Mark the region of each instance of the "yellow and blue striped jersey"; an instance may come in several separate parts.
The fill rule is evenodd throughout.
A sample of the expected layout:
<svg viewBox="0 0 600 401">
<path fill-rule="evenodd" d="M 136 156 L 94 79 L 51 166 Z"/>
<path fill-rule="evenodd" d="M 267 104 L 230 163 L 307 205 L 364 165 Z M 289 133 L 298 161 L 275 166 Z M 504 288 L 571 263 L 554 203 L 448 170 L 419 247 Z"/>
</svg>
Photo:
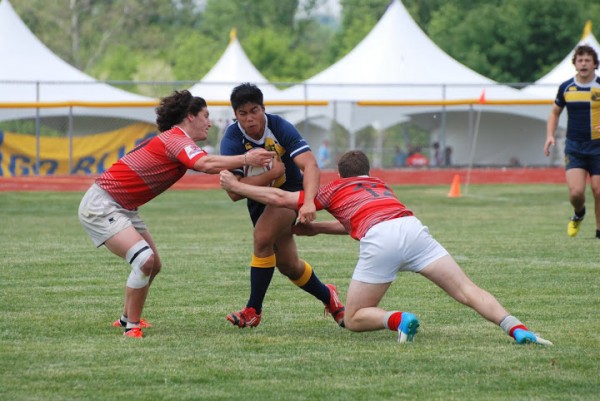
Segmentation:
<svg viewBox="0 0 600 401">
<path fill-rule="evenodd" d="M 555 100 L 555 104 L 562 108 L 566 107 L 568 115 L 567 130 L 567 139 L 578 142 L 584 142 L 600 139 L 600 133 L 594 128 L 600 125 L 600 77 L 596 76 L 594 80 L 587 84 L 581 84 L 576 81 L 574 77 L 562 83 L 559 87 L 557 95 Z"/>
</svg>

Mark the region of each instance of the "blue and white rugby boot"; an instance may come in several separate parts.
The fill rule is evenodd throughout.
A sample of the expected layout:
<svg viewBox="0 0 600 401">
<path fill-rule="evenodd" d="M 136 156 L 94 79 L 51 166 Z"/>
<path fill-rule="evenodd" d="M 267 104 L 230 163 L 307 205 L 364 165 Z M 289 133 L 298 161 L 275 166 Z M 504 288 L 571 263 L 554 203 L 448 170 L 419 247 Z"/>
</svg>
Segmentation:
<svg viewBox="0 0 600 401">
<path fill-rule="evenodd" d="M 409 342 L 413 342 L 414 338 L 418 331 L 419 323 L 418 319 L 414 314 L 407 312 L 403 312 L 401 316 L 401 322 L 398 328 L 398 342 L 401 343 Z"/>
<path fill-rule="evenodd" d="M 527 344 L 531 343 L 543 345 L 554 345 L 551 341 L 544 339 L 540 337 L 534 333 L 528 330 L 520 329 L 516 329 L 513 333 L 513 337 L 518 344 Z"/>
</svg>

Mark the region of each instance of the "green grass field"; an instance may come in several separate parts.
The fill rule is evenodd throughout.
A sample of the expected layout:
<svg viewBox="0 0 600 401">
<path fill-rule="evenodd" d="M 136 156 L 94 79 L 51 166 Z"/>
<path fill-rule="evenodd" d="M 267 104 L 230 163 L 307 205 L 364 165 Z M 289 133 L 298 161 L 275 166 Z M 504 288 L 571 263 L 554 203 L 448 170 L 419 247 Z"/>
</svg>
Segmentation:
<svg viewBox="0 0 600 401">
<path fill-rule="evenodd" d="M 163 270 L 153 285 L 144 314 L 154 325 L 141 340 L 124 338 L 110 323 L 120 315 L 128 266 L 103 248 L 95 249 L 77 221 L 77 209 L 82 193 L 0 193 L 0 400 L 493 400 L 600 400 L 600 242 L 594 238 L 593 205 L 578 237 L 567 238 L 566 225 L 570 212 L 564 185 L 471 185 L 468 196 L 447 199 L 447 186 L 395 186 L 398 196 L 417 214 L 475 282 L 495 295 L 504 306 L 533 330 L 555 343 L 554 347 L 519 346 L 498 327 L 453 300 L 427 280 L 415 274 L 402 273 L 383 300 L 382 308 L 414 311 L 421 320 L 421 329 L 414 344 L 399 345 L 393 332 L 352 333 L 337 327 L 330 317 L 323 317 L 323 305 L 276 273 L 267 296 L 262 324 L 256 329 L 238 330 L 225 321 L 226 314 L 243 306 L 248 297 L 251 227 L 243 202 L 232 203 L 221 190 L 167 192 L 141 209 L 155 239 L 163 260 Z M 311 262 L 322 281 L 335 283 L 344 299 L 359 245 L 344 235 L 297 238 L 301 256 Z M 330 219 L 326 213 L 319 212 L 319 219 Z"/>
</svg>

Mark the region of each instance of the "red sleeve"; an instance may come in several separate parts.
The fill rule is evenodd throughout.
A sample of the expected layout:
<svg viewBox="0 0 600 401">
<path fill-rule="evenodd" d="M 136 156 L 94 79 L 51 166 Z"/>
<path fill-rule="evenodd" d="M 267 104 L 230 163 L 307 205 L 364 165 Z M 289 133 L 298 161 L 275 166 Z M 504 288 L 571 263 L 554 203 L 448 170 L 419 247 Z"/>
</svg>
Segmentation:
<svg viewBox="0 0 600 401">
<path fill-rule="evenodd" d="M 304 191 L 300 191 L 298 199 L 298 203 L 296 209 L 297 210 L 299 210 L 302 206 L 304 203 L 305 194 Z"/>
<path fill-rule="evenodd" d="M 175 159 L 189 169 L 193 169 L 195 163 L 198 159 L 207 155 L 207 153 L 202 149 L 189 137 L 180 129 L 177 127 L 163 133 L 165 136 L 164 140 L 166 152 L 167 156 L 173 160 Z"/>
<path fill-rule="evenodd" d="M 201 158 L 208 155 L 203 149 L 194 144 L 190 144 L 185 146 L 177 155 L 177 159 L 189 169 L 193 169 L 195 162 Z"/>
<path fill-rule="evenodd" d="M 299 194 L 298 203 L 296 207 L 296 210 L 298 210 L 303 206 L 305 197 L 305 192 L 300 190 Z M 316 209 L 317 210 L 322 210 L 325 208 L 324 207 L 319 200 L 315 197 L 314 201 Z"/>
</svg>

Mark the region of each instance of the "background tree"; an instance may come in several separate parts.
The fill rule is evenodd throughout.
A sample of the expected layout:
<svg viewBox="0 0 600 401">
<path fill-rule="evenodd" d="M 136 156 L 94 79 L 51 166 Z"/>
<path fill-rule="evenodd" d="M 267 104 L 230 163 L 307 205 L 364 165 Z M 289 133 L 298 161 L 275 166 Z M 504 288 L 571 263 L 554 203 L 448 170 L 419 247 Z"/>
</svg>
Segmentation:
<svg viewBox="0 0 600 401">
<path fill-rule="evenodd" d="M 439 46 L 458 60 L 481 74 L 501 82 L 526 82 L 536 80 L 563 59 L 580 38 L 585 21 L 581 3 L 573 0 L 566 8 L 563 0 L 521 0 L 474 3 L 471 7 L 461 9 L 460 2 L 445 3 L 431 13 L 431 18 L 428 28 L 429 35 Z M 575 21 L 582 21 L 578 25 Z"/>
<path fill-rule="evenodd" d="M 324 0 L 311 0 L 303 2 L 302 8 L 297 0 L 280 1 L 276 0 L 231 0 L 226 2 L 219 0 L 208 0 L 203 14 L 205 23 L 201 27 L 202 35 L 224 44 L 222 50 L 226 47 L 229 31 L 233 28 L 237 29 L 239 40 L 247 54 L 259 71 L 273 82 L 296 81 L 307 78 L 318 71 L 328 61 L 323 58 L 333 32 L 331 28 L 319 23 L 312 13 Z"/>
<path fill-rule="evenodd" d="M 341 58 L 353 49 L 370 31 L 385 12 L 390 2 L 389 0 L 339 0 L 342 7 L 341 24 L 339 31 L 336 34 L 330 48 L 329 65 Z"/>
<path fill-rule="evenodd" d="M 203 77 L 219 58 L 227 46 L 231 27 L 237 27 L 239 40 L 250 59 L 264 76 L 274 82 L 300 82 L 323 70 L 345 55 L 364 38 L 385 12 L 391 0 L 340 0 L 342 15 L 338 26 L 318 16 L 316 11 L 324 0 L 207 0 L 203 10 L 196 0 L 115 0 L 105 1 L 83 0 L 12 0 L 13 7 L 36 36 L 65 61 L 100 80 L 196 81 Z M 587 0 L 402 0 L 413 18 L 430 38 L 453 58 L 485 76 L 501 82 L 529 82 L 538 79 L 562 60 L 579 40 L 586 20 L 591 19 L 595 30 L 600 26 L 600 1 Z M 139 85 L 138 91 L 147 90 L 147 86 Z"/>
</svg>

